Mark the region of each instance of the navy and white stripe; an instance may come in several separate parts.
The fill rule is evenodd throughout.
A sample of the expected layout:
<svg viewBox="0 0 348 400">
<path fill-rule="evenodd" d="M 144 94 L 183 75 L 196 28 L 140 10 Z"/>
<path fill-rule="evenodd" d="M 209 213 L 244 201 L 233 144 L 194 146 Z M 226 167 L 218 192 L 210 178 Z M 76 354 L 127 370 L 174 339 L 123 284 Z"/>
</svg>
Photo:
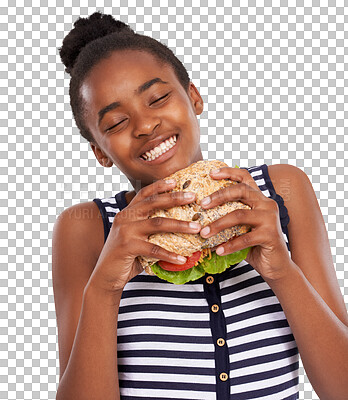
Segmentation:
<svg viewBox="0 0 348 400">
<path fill-rule="evenodd" d="M 198 280 L 181 285 L 175 285 L 143 272 L 128 282 L 124 289 L 120 305 L 118 321 L 118 363 L 121 400 L 160 399 L 235 400 L 252 399 L 277 400 L 284 399 L 293 400 L 298 399 L 299 356 L 297 346 L 279 301 L 267 283 L 245 260 L 232 266 L 222 274 L 206 275 Z M 275 191 L 269 176 L 267 165 L 246 168 L 265 196 L 273 198 L 278 204 L 283 235 L 289 250 L 287 226 L 289 217 L 283 200 Z M 124 190 L 109 198 L 95 200 L 103 217 L 106 239 L 116 213 L 127 206 Z"/>
</svg>

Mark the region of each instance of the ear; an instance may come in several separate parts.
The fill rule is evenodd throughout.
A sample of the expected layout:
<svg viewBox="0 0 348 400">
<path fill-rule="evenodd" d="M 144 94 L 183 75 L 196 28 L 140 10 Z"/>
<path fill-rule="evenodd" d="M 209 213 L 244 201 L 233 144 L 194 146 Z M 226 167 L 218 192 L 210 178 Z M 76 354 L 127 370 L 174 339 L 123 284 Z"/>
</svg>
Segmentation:
<svg viewBox="0 0 348 400">
<path fill-rule="evenodd" d="M 100 164 L 101 165 L 108 168 L 112 166 L 113 164 L 112 160 L 110 160 L 108 156 L 103 152 L 97 144 L 93 142 L 89 142 L 91 148 L 97 159 Z"/>
<path fill-rule="evenodd" d="M 195 111 L 196 115 L 200 115 L 203 111 L 204 103 L 202 98 L 198 90 L 192 82 L 190 81 L 189 85 L 188 94 L 190 98 L 193 108 Z"/>
</svg>

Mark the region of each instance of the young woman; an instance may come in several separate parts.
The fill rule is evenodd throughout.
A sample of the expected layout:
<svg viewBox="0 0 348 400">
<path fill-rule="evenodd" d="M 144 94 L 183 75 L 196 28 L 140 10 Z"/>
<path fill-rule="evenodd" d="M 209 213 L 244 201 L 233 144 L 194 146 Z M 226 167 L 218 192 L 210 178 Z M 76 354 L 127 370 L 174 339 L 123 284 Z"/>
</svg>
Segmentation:
<svg viewBox="0 0 348 400">
<path fill-rule="evenodd" d="M 152 211 L 190 203 L 194 198 L 185 198 L 182 192 L 168 193 L 172 187 L 163 178 L 203 158 L 200 147 L 200 132 L 197 117 L 203 110 L 203 101 L 182 64 L 165 45 L 149 37 L 136 34 L 125 24 L 109 16 L 95 13 L 88 18 L 77 20 L 60 49 L 61 58 L 71 76 L 70 89 L 71 106 L 77 126 L 101 165 L 109 168 L 114 164 L 127 176 L 134 190 L 121 192 L 112 197 L 75 205 L 62 212 L 55 223 L 53 235 L 53 279 L 59 339 L 60 377 L 57 400 L 76 399 L 298 399 L 298 358 L 300 353 L 308 378 L 321 399 L 348 399 L 348 320 L 345 306 L 336 277 L 324 221 L 310 181 L 304 172 L 291 165 L 262 165 L 242 169 L 227 167 L 212 175 L 213 179 L 230 178 L 240 183 L 210 195 L 209 208 L 228 201 L 240 200 L 252 208 L 233 212 L 210 224 L 210 234 L 189 226 L 187 222 L 163 218 L 147 219 Z M 146 241 L 149 235 L 158 232 L 177 232 L 200 233 L 204 238 L 226 228 L 245 223 L 252 226 L 252 231 L 220 246 L 224 255 L 252 246 L 247 259 L 222 273 L 182 285 L 173 285 L 143 271 L 135 258 L 139 255 L 151 256 L 174 263 L 180 263 L 176 255 Z M 168 138 L 172 148 L 163 147 L 163 155 L 151 151 Z M 147 151 L 149 157 L 158 157 L 155 161 L 144 160 Z"/>
</svg>

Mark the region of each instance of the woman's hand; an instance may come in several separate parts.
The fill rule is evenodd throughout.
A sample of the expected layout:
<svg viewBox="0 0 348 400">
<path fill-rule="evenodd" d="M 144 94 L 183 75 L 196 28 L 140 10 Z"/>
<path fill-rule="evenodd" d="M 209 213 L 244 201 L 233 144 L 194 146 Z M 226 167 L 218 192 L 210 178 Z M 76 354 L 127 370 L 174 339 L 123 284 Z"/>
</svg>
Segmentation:
<svg viewBox="0 0 348 400">
<path fill-rule="evenodd" d="M 225 255 L 230 254 L 248 247 L 252 247 L 249 252 L 246 260 L 264 279 L 275 280 L 282 277 L 285 273 L 291 259 L 284 239 L 279 217 L 279 210 L 277 202 L 263 194 L 248 171 L 243 169 L 227 167 L 221 167 L 219 173 L 209 173 L 213 179 L 224 179 L 228 178 L 239 183 L 219 190 L 210 195 L 211 203 L 204 205 L 201 201 L 201 206 L 205 209 L 212 208 L 230 201 L 239 201 L 250 206 L 252 210 L 246 209 L 237 209 L 208 225 L 210 228 L 210 233 L 204 236 L 205 228 L 200 231 L 201 236 L 205 238 L 212 236 L 225 229 L 230 228 L 236 225 L 247 225 L 251 226 L 251 231 L 238 237 L 234 237 L 221 245 L 216 250 L 218 255 Z M 220 254 L 219 249 L 224 249 Z"/>
<path fill-rule="evenodd" d="M 187 261 L 184 256 L 182 263 L 178 259 L 178 255 L 163 248 L 147 241 L 148 237 L 152 234 L 162 232 L 177 232 L 197 234 L 201 228 L 200 224 L 194 222 L 195 228 L 190 227 L 190 222 L 167 218 L 158 217 L 154 218 L 147 218 L 157 209 L 166 209 L 191 203 L 195 200 L 195 192 L 191 198 L 183 197 L 188 193 L 181 191 L 168 193 L 176 184 L 168 184 L 162 179 L 141 189 L 126 208 L 116 214 L 107 239 L 98 259 L 97 264 L 89 280 L 89 285 L 112 293 L 123 289 L 127 282 L 144 270 L 136 257 L 140 255 L 156 258 L 172 263 L 183 264 Z"/>
</svg>

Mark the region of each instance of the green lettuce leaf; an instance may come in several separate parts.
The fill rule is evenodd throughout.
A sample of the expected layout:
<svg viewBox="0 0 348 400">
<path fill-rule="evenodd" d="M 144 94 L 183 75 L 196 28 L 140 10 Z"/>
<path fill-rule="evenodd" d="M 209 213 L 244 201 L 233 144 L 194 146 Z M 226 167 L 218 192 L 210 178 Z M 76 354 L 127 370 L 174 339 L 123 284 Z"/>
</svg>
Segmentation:
<svg viewBox="0 0 348 400">
<path fill-rule="evenodd" d="M 181 271 L 168 271 L 163 269 L 156 263 L 151 266 L 152 271 L 161 279 L 165 280 L 171 283 L 178 284 L 183 284 L 187 282 L 196 280 L 205 275 L 205 270 L 199 265 L 193 267 L 187 270 Z"/>
<path fill-rule="evenodd" d="M 190 281 L 194 281 L 202 277 L 207 273 L 212 274 L 221 273 L 223 272 L 232 265 L 239 263 L 246 258 L 249 251 L 250 251 L 251 247 L 223 256 L 217 255 L 215 251 L 211 253 L 212 256 L 210 260 L 206 258 L 198 265 L 184 271 L 167 271 L 163 269 L 156 263 L 150 267 L 152 270 L 159 278 L 174 284 L 183 284 Z"/>
</svg>

